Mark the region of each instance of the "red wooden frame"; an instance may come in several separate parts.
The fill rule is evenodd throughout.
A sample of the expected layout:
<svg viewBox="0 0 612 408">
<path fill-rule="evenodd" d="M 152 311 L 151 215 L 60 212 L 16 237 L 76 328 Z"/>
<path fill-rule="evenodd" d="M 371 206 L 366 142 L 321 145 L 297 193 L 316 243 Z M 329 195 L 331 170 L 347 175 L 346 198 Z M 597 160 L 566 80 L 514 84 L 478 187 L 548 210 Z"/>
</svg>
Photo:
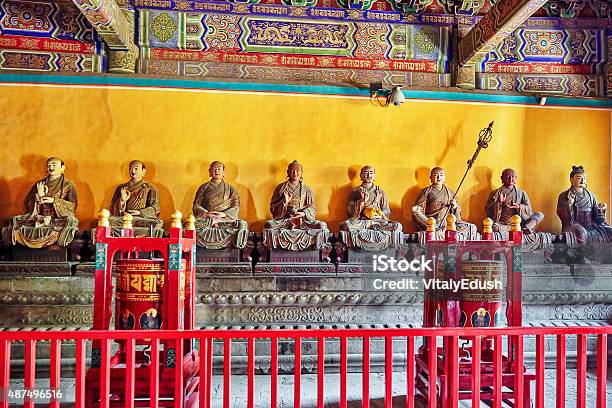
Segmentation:
<svg viewBox="0 0 612 408">
<path fill-rule="evenodd" d="M 119 342 L 119 351 L 111 357 L 110 336 L 101 342 L 94 340 L 92 344 L 92 367 L 87 371 L 84 407 L 109 407 L 117 405 L 116 400 L 125 400 L 125 407 L 148 406 L 155 408 L 162 406 L 171 406 L 166 402 L 160 403 L 157 397 L 161 394 L 172 398 L 181 406 L 194 406 L 199 393 L 199 379 L 197 375 L 200 366 L 199 355 L 193 348 L 193 342 L 189 340 L 144 339 L 150 346 L 150 362 L 144 350 L 137 351 L 134 339 Z M 109 330 L 112 313 L 112 279 L 113 259 L 118 252 L 122 259 L 137 258 L 140 252 L 154 253 L 164 258 L 164 286 L 162 290 L 161 313 L 164 318 L 164 329 L 175 330 L 194 330 L 195 323 L 195 230 L 183 231 L 181 227 L 170 227 L 170 238 L 135 238 L 133 228 L 122 229 L 120 237 L 112 237 L 110 226 L 97 226 L 96 231 L 96 258 L 93 330 Z M 186 261 L 186 276 L 184 300 L 181 297 L 181 260 Z M 102 358 L 99 366 L 93 362 L 99 351 Z M 82 389 L 79 387 L 79 404 L 83 404 L 81 397 Z M 148 396 L 151 402 L 142 402 L 143 396 Z"/>
</svg>

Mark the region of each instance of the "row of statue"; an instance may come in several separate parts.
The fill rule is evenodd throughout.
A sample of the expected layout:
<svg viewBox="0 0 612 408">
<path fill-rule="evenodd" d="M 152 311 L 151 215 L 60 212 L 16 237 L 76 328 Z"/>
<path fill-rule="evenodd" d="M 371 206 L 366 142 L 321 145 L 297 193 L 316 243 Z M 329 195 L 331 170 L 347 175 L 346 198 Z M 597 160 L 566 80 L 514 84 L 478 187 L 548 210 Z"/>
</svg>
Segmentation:
<svg viewBox="0 0 612 408">
<path fill-rule="evenodd" d="M 47 176 L 33 185 L 25 200 L 27 213 L 13 217 L 1 233 L 6 244 L 40 248 L 55 244 L 65 246 L 71 242 L 79 226 L 75 213 L 77 205 L 77 193 L 75 184 L 64 177 L 65 164 L 60 158 L 52 157 L 47 160 Z M 271 219 L 264 226 L 263 243 L 266 248 L 291 250 L 320 249 L 330 237 L 330 232 L 325 222 L 317 220 L 314 194 L 311 188 L 303 182 L 303 166 L 294 160 L 287 168 L 287 180 L 276 186 L 270 202 Z M 248 224 L 243 220 L 238 219 L 240 200 L 236 189 L 224 181 L 224 163 L 215 160 L 209 167 L 210 180 L 198 188 L 193 204 L 193 213 L 196 218 L 197 244 L 207 249 L 244 248 L 248 237 Z M 348 199 L 348 220 L 340 224 L 340 238 L 347 246 L 370 250 L 380 250 L 396 246 L 402 241 L 402 224 L 389 219 L 390 213 L 389 202 L 385 191 L 375 183 L 376 170 L 371 166 L 364 166 L 360 171 L 361 184 L 353 189 Z M 135 236 L 162 236 L 163 221 L 159 219 L 160 209 L 158 189 L 145 180 L 146 167 L 142 161 L 135 160 L 129 163 L 130 180 L 116 187 L 110 208 L 110 224 L 114 234 L 120 234 L 124 214 L 132 214 Z M 573 166 L 570 176 L 571 187 L 558 196 L 557 213 L 562 222 L 562 232 L 572 234 L 578 242 L 612 242 L 612 229 L 606 222 L 606 205 L 597 201 L 595 195 L 586 189 L 586 170 L 581 166 Z M 493 222 L 493 231 L 503 238 L 508 234 L 511 216 L 519 215 L 522 221 L 522 228 L 528 240 L 550 240 L 551 234 L 536 232 L 536 227 L 544 218 L 542 213 L 533 211 L 527 193 L 516 185 L 517 171 L 506 168 L 501 174 L 502 186 L 491 193 L 486 204 L 486 214 Z M 452 190 L 445 183 L 445 169 L 436 166 L 430 173 L 431 185 L 421 191 L 412 210 L 420 230 L 425 230 L 428 217 L 434 217 L 438 234 L 444 234 L 447 214 L 455 214 L 457 230 L 464 239 L 477 239 L 478 235 L 476 226 L 461 219 L 461 209 Z"/>
</svg>

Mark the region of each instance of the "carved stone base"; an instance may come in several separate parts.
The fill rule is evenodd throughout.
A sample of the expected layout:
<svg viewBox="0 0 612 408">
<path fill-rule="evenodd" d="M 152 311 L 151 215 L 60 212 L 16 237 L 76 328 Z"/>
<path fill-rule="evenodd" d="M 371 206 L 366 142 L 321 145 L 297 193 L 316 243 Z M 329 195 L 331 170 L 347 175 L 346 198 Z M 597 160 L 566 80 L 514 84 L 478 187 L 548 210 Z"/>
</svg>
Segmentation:
<svg viewBox="0 0 612 408">
<path fill-rule="evenodd" d="M 70 247 L 62 247 L 55 245 L 43 248 L 36 249 L 24 247 L 20 245 L 16 245 L 12 247 L 12 252 L 11 259 L 16 262 L 68 262 L 71 258 L 71 252 Z"/>
<path fill-rule="evenodd" d="M 371 263 L 369 264 L 345 263 L 341 263 L 337 265 L 337 274 L 356 274 L 373 273 L 374 271 Z"/>
<path fill-rule="evenodd" d="M 272 262 L 268 263 L 258 263 L 254 269 L 254 275 L 281 275 L 290 274 L 307 275 L 336 274 L 336 269 L 334 264 L 318 262 L 275 263 Z"/>
<path fill-rule="evenodd" d="M 348 263 L 361 264 L 372 266 L 374 256 L 380 256 L 384 255 L 388 257 L 392 257 L 396 259 L 400 259 L 400 255 L 399 255 L 397 250 L 393 249 L 378 252 L 366 251 L 362 249 L 356 248 L 350 248 L 346 250 L 348 254 L 347 259 Z"/>
<path fill-rule="evenodd" d="M 315 263 L 320 261 L 320 251 L 316 250 L 296 251 L 274 250 L 269 250 L 269 263 L 306 263 L 315 262 Z"/>
<path fill-rule="evenodd" d="M 228 248 L 216 250 L 212 250 L 203 248 L 199 246 L 197 248 L 196 262 L 199 264 L 202 263 L 208 264 L 213 263 L 233 263 L 242 261 L 241 256 L 241 250 L 234 248 Z"/>
<path fill-rule="evenodd" d="M 0 262 L 0 275 L 4 275 L 2 279 L 7 275 L 32 275 L 53 276 L 63 276 L 67 277 L 72 275 L 72 265 L 67 262 L 37 263 L 27 262 Z M 0 293 L 4 293 L 1 290 Z"/>
<path fill-rule="evenodd" d="M 373 262 L 375 256 L 385 256 L 399 260 L 405 257 L 405 249 L 401 251 L 398 249 L 390 249 L 386 251 L 368 251 L 357 248 L 345 248 L 344 253 L 344 260 L 339 260 L 337 268 L 337 273 L 371 273 L 375 272 Z"/>
<path fill-rule="evenodd" d="M 245 262 L 219 263 L 210 262 L 210 263 L 196 264 L 196 275 L 243 275 L 252 276 L 253 272 L 252 264 Z"/>
</svg>

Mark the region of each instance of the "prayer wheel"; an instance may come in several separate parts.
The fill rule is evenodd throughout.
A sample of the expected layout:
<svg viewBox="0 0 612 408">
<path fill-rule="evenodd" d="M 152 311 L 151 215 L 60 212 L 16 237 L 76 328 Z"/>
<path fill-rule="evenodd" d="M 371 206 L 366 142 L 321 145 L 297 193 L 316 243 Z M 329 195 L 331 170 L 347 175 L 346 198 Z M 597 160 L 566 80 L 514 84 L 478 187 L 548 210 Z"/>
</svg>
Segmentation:
<svg viewBox="0 0 612 408">
<path fill-rule="evenodd" d="M 116 264 L 116 304 L 115 329 L 120 330 L 149 330 L 162 328 L 164 317 L 162 313 L 163 297 L 163 290 L 165 282 L 163 259 L 119 259 Z M 184 314 L 185 287 L 186 277 L 186 261 L 182 260 L 180 275 L 179 307 L 181 318 Z M 179 326 L 183 327 L 182 318 Z"/>
<path fill-rule="evenodd" d="M 491 260 L 473 260 L 462 262 L 461 278 L 462 280 L 462 287 L 460 291 L 460 308 L 461 312 L 460 321 L 460 326 L 465 327 L 489 327 L 500 326 L 502 307 L 502 286 L 503 262 Z"/>
</svg>

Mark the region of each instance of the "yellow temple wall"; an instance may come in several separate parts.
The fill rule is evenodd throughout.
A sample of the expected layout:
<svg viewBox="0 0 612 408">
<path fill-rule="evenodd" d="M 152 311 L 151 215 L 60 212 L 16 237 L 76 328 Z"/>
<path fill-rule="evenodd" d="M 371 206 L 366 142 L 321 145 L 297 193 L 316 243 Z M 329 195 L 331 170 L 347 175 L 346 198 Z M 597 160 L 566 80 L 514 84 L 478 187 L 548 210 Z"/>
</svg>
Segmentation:
<svg viewBox="0 0 612 408">
<path fill-rule="evenodd" d="M 218 93 L 132 89 L 4 86 L 0 91 L 0 131 L 3 146 L 0 150 L 0 224 L 7 225 L 9 216 L 23 213 L 23 198 L 34 181 L 44 176 L 46 157 L 58 156 L 66 161 L 66 177 L 76 182 L 79 196 L 78 215 L 82 228 L 94 226 L 96 212 L 109 205 L 115 185 L 128 179 L 127 164 L 132 159 L 142 159 L 147 165 L 147 179 L 159 187 L 163 219 L 167 221 L 175 208 L 189 215 L 195 190 L 207 177 L 208 164 L 213 160 L 223 160 L 227 166 L 226 180 L 238 187 L 242 202 L 241 215 L 258 231 L 269 216 L 268 205 L 274 186 L 284 180 L 287 163 L 297 158 L 305 166 L 304 179 L 314 190 L 320 219 L 328 221 L 333 230 L 344 219 L 346 198 L 351 186 L 358 183 L 358 168 L 367 163 L 377 168 L 377 183 L 387 191 L 392 209 L 392 218 L 403 223 L 405 231 L 414 231 L 410 209 L 419 190 L 429 184 L 429 168 L 438 165 L 447 168 L 447 185 L 456 188 L 475 149 L 478 132 L 491 121 L 495 121 L 493 138 L 489 148 L 481 152 L 459 195 L 463 218 L 480 225 L 484 216 L 484 204 L 491 189 L 499 186 L 501 169 L 512 167 L 519 171 L 518 185 L 527 190 L 535 210 L 545 212 L 544 229 L 557 232 L 561 226 L 555 212 L 557 195 L 569 186 L 568 176 L 572 164 L 583 164 L 589 173 L 588 185 L 601 201 L 610 201 L 611 111 L 597 110 L 409 101 L 399 108 L 380 108 L 363 99 L 263 94 Z"/>
</svg>

